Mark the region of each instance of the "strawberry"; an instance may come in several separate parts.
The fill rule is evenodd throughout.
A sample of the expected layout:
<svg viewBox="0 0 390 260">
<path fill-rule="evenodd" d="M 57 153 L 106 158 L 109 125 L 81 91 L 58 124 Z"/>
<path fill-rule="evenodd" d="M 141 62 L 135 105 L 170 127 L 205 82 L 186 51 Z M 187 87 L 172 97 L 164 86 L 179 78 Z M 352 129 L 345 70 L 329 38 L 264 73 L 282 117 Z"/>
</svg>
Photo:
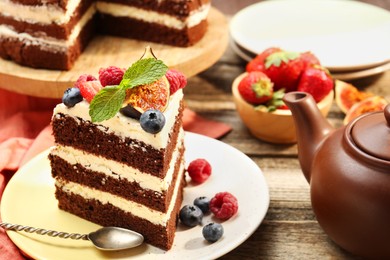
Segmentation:
<svg viewBox="0 0 390 260">
<path fill-rule="evenodd" d="M 254 71 L 248 73 L 240 82 L 238 86 L 238 90 L 243 99 L 249 103 L 254 105 L 258 105 L 266 102 L 272 99 L 273 93 L 273 84 L 270 80 L 264 73 L 258 71 Z"/>
<path fill-rule="evenodd" d="M 80 82 L 78 85 L 78 89 L 79 87 L 82 96 L 90 103 L 96 94 L 103 88 L 99 80 L 94 80 L 92 81 L 88 81 Z"/>
<path fill-rule="evenodd" d="M 284 104 L 281 105 L 276 108 L 278 109 L 285 110 L 289 110 L 288 106 Z"/>
<path fill-rule="evenodd" d="M 256 71 L 264 71 L 265 69 L 265 59 L 270 55 L 273 53 L 277 52 L 282 51 L 280 48 L 274 47 L 270 47 L 259 54 L 247 64 L 246 69 L 247 72 Z"/>
<path fill-rule="evenodd" d="M 321 65 L 319 60 L 314 54 L 309 51 L 305 52 L 303 52 L 300 57 L 304 64 L 304 69 L 305 69 L 310 66 L 317 65 Z"/>
<path fill-rule="evenodd" d="M 316 65 L 308 67 L 304 70 L 301 76 L 298 87 L 298 91 L 306 92 L 311 94 L 316 102 L 320 102 L 334 87 L 334 83 L 332 78 L 329 72 L 326 68 Z"/>
<path fill-rule="evenodd" d="M 284 88 L 286 93 L 288 92 L 296 90 L 299 82 L 300 77 L 304 67 L 304 63 L 302 59 L 300 59 L 300 53 L 294 52 L 282 51 L 274 52 L 265 59 L 265 68 L 264 72 L 271 80 L 274 84 L 274 89 L 277 90 Z"/>
</svg>

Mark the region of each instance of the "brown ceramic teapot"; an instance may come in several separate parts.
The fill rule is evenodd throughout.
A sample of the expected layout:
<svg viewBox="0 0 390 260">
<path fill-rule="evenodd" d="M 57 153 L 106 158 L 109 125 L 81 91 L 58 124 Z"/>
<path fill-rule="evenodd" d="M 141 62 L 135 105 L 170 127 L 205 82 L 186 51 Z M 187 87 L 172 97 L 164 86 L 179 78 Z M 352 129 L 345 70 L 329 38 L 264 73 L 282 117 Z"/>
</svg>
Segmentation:
<svg viewBox="0 0 390 260">
<path fill-rule="evenodd" d="M 346 126 L 335 130 L 321 114 L 310 94 L 299 92 L 292 92 L 285 95 L 284 101 L 292 112 L 297 130 L 298 148 L 298 155 L 302 170 L 310 185 L 312 207 L 319 223 L 332 240 L 351 253 L 368 258 L 390 259 L 390 105 L 386 106 L 385 111 L 368 113 L 356 118 Z"/>
</svg>

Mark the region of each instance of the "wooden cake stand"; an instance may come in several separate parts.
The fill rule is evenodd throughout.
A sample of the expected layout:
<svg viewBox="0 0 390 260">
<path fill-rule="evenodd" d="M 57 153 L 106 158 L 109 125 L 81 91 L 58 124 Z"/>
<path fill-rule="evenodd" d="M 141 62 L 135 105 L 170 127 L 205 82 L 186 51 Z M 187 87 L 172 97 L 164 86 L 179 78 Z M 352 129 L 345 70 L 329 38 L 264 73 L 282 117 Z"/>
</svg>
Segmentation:
<svg viewBox="0 0 390 260">
<path fill-rule="evenodd" d="M 96 36 L 90 43 L 86 49 L 78 59 L 72 69 L 67 71 L 37 69 L 21 66 L 11 61 L 0 59 L 0 88 L 32 96 L 54 98 L 62 97 L 64 90 L 72 86 L 73 84 L 81 74 L 89 74 L 97 76 L 99 68 L 114 65 L 119 67 L 126 68 L 141 57 L 147 44 L 151 46 L 155 55 L 171 68 L 178 69 L 188 77 L 195 75 L 211 66 L 222 56 L 228 45 L 228 24 L 224 15 L 215 8 L 211 8 L 208 19 L 209 25 L 207 33 L 200 42 L 193 46 L 185 48 L 175 47 L 153 43 L 107 36 Z"/>
</svg>

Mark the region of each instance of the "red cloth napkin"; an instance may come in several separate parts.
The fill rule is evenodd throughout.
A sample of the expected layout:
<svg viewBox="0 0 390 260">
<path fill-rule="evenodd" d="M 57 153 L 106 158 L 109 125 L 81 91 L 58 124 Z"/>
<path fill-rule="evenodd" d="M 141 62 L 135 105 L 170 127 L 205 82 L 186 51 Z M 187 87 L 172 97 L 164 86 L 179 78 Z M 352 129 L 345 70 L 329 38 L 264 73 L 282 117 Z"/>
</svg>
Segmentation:
<svg viewBox="0 0 390 260">
<path fill-rule="evenodd" d="M 51 132 L 50 122 L 53 110 L 56 104 L 62 101 L 58 99 L 51 99 L 31 97 L 15 93 L 0 89 L 0 200 L 5 187 L 8 181 L 18 168 L 27 162 L 36 155 L 52 146 L 54 142 Z M 218 138 L 231 131 L 231 127 L 221 122 L 217 122 L 201 117 L 189 109 L 185 109 L 183 119 L 183 126 L 185 130 L 205 135 L 214 138 Z M 0 260 L 11 259 L 16 260 L 21 259 L 25 259 L 19 250 L 11 241 L 6 234 L 4 230 L 0 227 Z M 0 213 L 0 222 L 1 220 L 1 211 Z"/>
</svg>

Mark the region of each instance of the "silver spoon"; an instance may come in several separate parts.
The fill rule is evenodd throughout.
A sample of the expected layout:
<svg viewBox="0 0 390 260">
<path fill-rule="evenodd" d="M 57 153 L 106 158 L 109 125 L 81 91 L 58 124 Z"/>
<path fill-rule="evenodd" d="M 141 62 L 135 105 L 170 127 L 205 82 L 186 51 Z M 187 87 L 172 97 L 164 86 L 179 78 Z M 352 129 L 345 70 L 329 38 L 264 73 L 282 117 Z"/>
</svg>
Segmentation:
<svg viewBox="0 0 390 260">
<path fill-rule="evenodd" d="M 7 223 L 0 223 L 0 227 L 2 227 L 7 230 L 22 231 L 29 233 L 36 233 L 40 235 L 47 235 L 53 237 L 58 237 L 66 239 L 68 238 L 76 240 L 90 240 L 96 248 L 107 251 L 129 249 L 140 245 L 144 242 L 144 237 L 140 234 L 136 232 L 126 229 L 117 227 L 104 227 L 97 230 L 88 234 L 82 234 L 61 232 L 32 227 L 13 224 Z"/>
</svg>

